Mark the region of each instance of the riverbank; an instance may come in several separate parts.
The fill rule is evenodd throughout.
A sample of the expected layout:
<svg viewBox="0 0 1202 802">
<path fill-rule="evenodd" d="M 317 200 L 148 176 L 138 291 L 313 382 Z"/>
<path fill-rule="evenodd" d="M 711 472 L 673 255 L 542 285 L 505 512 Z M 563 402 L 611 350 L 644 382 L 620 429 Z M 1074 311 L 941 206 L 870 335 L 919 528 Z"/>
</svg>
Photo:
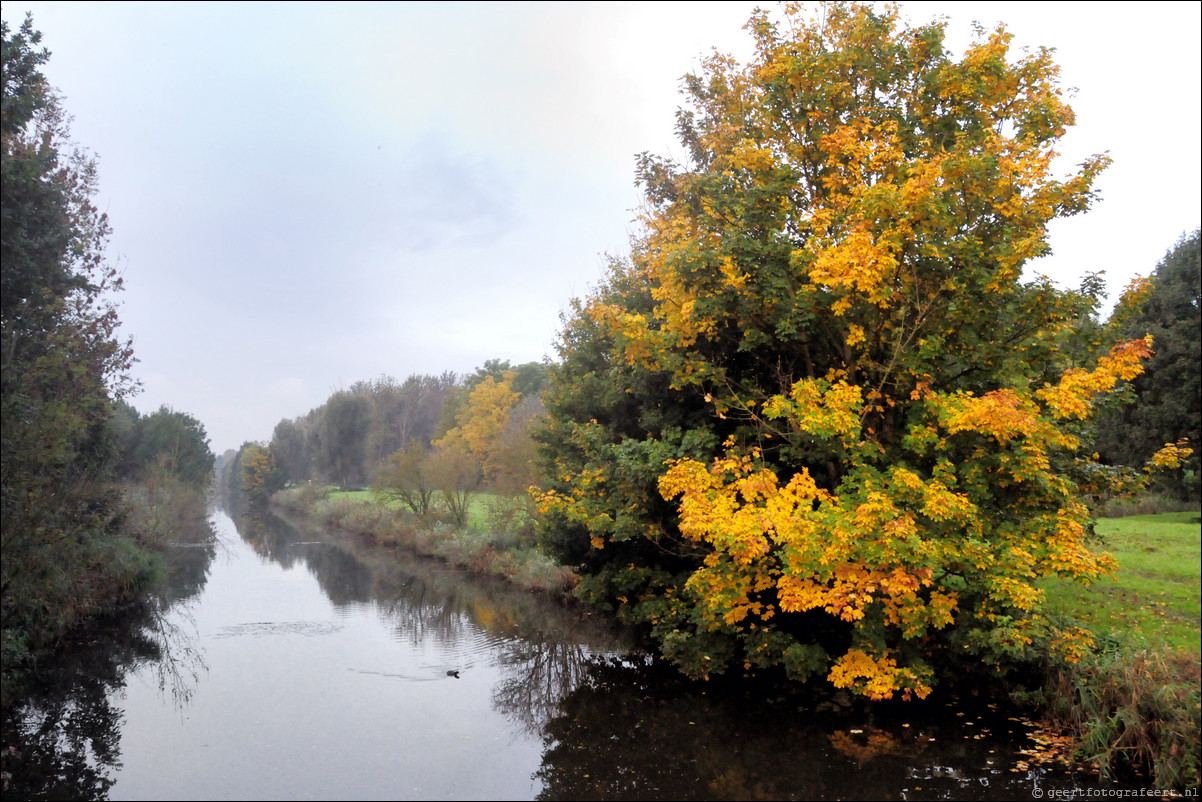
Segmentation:
<svg viewBox="0 0 1202 802">
<path fill-rule="evenodd" d="M 457 528 L 433 515 L 422 518 L 376 501 L 368 491 L 343 492 L 301 487 L 284 490 L 273 496 L 272 503 L 283 511 L 346 532 L 371 539 L 384 546 L 409 548 L 422 555 L 438 557 L 456 567 L 505 579 L 520 589 L 545 593 L 568 600 L 578 580 L 574 571 L 553 561 L 535 546 L 533 531 L 510 499 L 481 493 L 477 496 L 469 513 L 469 526 Z"/>
<path fill-rule="evenodd" d="M 96 626 L 139 606 L 162 585 L 172 568 L 164 553 L 172 544 L 210 542 L 212 535 L 207 523 L 205 489 L 160 473 L 140 482 L 96 484 L 103 488 L 88 526 L 73 523 L 64 512 L 56 537 L 15 527 L 5 533 L 3 622 L 0 633 L 0 708 L 5 709 L 21 700 L 45 664 L 54 660 L 75 641 L 90 639 Z"/>
</svg>

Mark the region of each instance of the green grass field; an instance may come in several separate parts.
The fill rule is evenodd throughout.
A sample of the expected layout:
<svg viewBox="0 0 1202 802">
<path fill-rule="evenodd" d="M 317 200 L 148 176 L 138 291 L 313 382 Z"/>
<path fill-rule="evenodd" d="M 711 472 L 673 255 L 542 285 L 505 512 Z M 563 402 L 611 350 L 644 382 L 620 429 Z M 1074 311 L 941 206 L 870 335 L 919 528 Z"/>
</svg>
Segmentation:
<svg viewBox="0 0 1202 802">
<path fill-rule="evenodd" d="M 360 490 L 339 490 L 332 487 L 329 490 L 329 501 L 343 501 L 343 500 L 372 502 L 375 500 L 371 491 L 366 489 Z"/>
<path fill-rule="evenodd" d="M 489 501 L 494 498 L 494 494 L 482 492 L 476 494 L 472 497 L 468 515 L 467 524 L 469 528 L 480 528 L 486 525 L 487 511 Z M 359 502 L 379 503 L 371 490 L 339 490 L 331 488 L 329 494 L 329 501 L 337 501 L 346 500 Z M 393 509 L 402 509 L 404 505 L 396 501 L 388 502 L 386 506 Z"/>
<path fill-rule="evenodd" d="M 1142 636 L 1154 650 L 1168 646 L 1199 658 L 1202 654 L 1202 525 L 1198 511 L 1102 519 L 1097 522 L 1097 532 L 1103 540 L 1102 549 L 1114 555 L 1121 563 L 1115 580 L 1107 579 L 1087 587 L 1062 580 L 1044 582 L 1049 609 L 1067 615 L 1101 635 L 1128 633 Z"/>
</svg>

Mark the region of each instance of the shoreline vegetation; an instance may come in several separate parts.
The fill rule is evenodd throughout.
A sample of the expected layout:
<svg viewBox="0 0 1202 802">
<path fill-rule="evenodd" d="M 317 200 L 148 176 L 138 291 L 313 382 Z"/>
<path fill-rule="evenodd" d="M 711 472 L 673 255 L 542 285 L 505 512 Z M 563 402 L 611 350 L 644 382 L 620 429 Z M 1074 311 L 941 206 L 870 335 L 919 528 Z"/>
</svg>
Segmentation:
<svg viewBox="0 0 1202 802">
<path fill-rule="evenodd" d="M 409 548 L 422 555 L 441 558 L 451 565 L 478 573 L 502 578 L 522 589 L 570 599 L 579 578 L 571 568 L 558 564 L 535 545 L 526 512 L 521 506 L 522 501 L 491 494 L 479 494 L 472 501 L 465 526 L 455 526 L 436 513 L 420 517 L 374 498 L 370 490 L 344 491 L 308 485 L 281 490 L 272 497 L 272 505 L 285 512 L 351 534 L 368 538 L 383 546 Z"/>
<path fill-rule="evenodd" d="M 1100 547 L 1120 560 L 1116 576 L 1085 587 L 1062 580 L 1045 583 L 1048 614 L 1065 618 L 1094 632 L 1096 646 L 1078 662 L 1048 666 L 1044 686 L 1022 698 L 1036 704 L 1046 725 L 1071 738 L 1076 758 L 1096 765 L 1107 775 L 1133 770 L 1157 788 L 1197 788 L 1202 781 L 1202 581 L 1200 569 L 1201 515 L 1197 510 L 1098 519 L 1096 527 Z"/>
<path fill-rule="evenodd" d="M 1123 517 L 1099 518 L 1096 527 L 1100 547 L 1120 559 L 1116 577 L 1086 587 L 1060 579 L 1044 583 L 1049 616 L 1092 630 L 1098 647 L 1078 662 L 1034 665 L 1026 689 L 1011 693 L 1013 700 L 1028 708 L 1049 748 L 1032 756 L 1032 762 L 1054 759 L 1093 767 L 1102 777 L 1149 781 L 1157 788 L 1191 788 L 1199 785 L 1201 700 L 1199 686 L 1202 659 L 1201 517 L 1198 510 L 1155 513 L 1148 510 L 1182 506 L 1156 497 L 1118 511 Z M 475 497 L 466 525 L 457 528 L 434 514 L 422 518 L 379 499 L 370 492 L 308 485 L 284 489 L 271 497 L 274 509 L 391 548 L 406 548 L 466 570 L 505 579 L 517 587 L 572 601 L 579 577 L 571 568 L 557 564 L 534 545 L 523 526 L 500 527 L 501 511 L 512 510 L 513 500 L 486 493 Z"/>
<path fill-rule="evenodd" d="M 39 583 L 41 598 L 46 599 L 43 611 L 5 619 L 3 650 L 3 690 L 0 694 L 0 708 L 7 709 L 21 699 L 36 682 L 41 666 L 78 640 L 89 640 L 98 624 L 146 604 L 153 605 L 171 570 L 166 551 L 172 546 L 211 544 L 216 539 L 206 514 L 209 501 L 204 484 L 192 483 L 170 472 L 156 471 L 108 487 L 112 505 L 104 539 L 95 537 L 83 544 L 53 544 L 32 556 L 38 563 L 28 565 L 20 580 L 28 584 Z M 31 558 L 30 552 L 13 547 L 12 556 L 6 551 L 6 559 Z M 40 578 L 53 574 L 58 581 L 50 583 Z"/>
<path fill-rule="evenodd" d="M 95 157 L 71 137 L 70 118 L 59 94 L 40 71 L 50 56 L 28 13 L 18 27 L 0 19 L 0 42 L 3 52 L 3 112 L 0 124 L 3 224 L 0 240 L 0 418 L 0 546 L 0 708 L 7 710 L 59 649 L 92 624 L 148 597 L 165 573 L 164 545 L 205 521 L 204 502 L 215 464 L 204 428 L 194 417 L 166 406 L 145 415 L 124 401 L 136 393 L 132 339 L 121 334 L 116 298 L 124 284 L 118 268 L 105 254 L 110 230 L 107 216 L 93 203 L 99 190 Z"/>
</svg>

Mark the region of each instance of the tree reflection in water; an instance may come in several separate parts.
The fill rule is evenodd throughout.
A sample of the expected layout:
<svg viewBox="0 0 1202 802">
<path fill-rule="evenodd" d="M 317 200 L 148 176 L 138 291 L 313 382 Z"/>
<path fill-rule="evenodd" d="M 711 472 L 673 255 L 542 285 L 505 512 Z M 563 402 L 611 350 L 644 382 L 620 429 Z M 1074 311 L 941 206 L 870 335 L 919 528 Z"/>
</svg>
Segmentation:
<svg viewBox="0 0 1202 802">
<path fill-rule="evenodd" d="M 145 666 L 154 668 L 160 692 L 169 697 L 183 713 L 206 666 L 194 632 L 185 627 L 192 620 L 184 608 L 202 591 L 215 553 L 213 528 L 207 522 L 182 543 L 169 547 L 166 553 L 166 581 L 135 606 L 106 620 L 93 622 L 59 650 L 52 665 L 40 665 L 27 695 L 3 713 L 2 749 L 1 754 L 4 798 L 105 799 L 115 780 L 112 773 L 120 767 L 120 740 L 123 715 L 111 701 L 125 686 L 127 677 Z"/>
<path fill-rule="evenodd" d="M 498 580 L 470 575 L 416 555 L 393 556 L 390 578 L 377 584 L 387 601 L 380 601 L 380 611 L 398 635 L 416 644 L 432 642 L 459 649 L 469 661 L 486 659 L 499 670 L 492 694 L 493 708 L 536 738 L 557 709 L 561 699 L 577 685 L 593 655 L 629 649 L 627 637 L 605 622 L 592 619 L 583 612 L 553 600 L 513 588 Z"/>
<path fill-rule="evenodd" d="M 494 708 L 533 735 L 541 735 L 545 726 L 558 711 L 561 700 L 579 685 L 592 658 L 588 650 L 580 644 L 566 641 L 518 641 L 507 644 L 501 654 L 501 662 L 507 669 L 501 681 L 495 686 L 492 699 Z"/>
<path fill-rule="evenodd" d="M 463 654 L 466 664 L 445 667 L 451 671 L 471 667 L 476 660 L 485 660 L 499 668 L 500 677 L 492 692 L 493 707 L 531 735 L 540 736 L 547 721 L 555 714 L 561 699 L 579 683 L 594 655 L 629 650 L 629 639 L 608 622 L 547 597 L 516 589 L 501 580 L 468 573 L 403 548 L 383 548 L 365 539 L 344 535 L 332 538 L 307 522 L 292 523 L 273 516 L 274 521 L 262 521 L 258 526 L 273 533 L 270 540 L 255 534 L 267 544 L 259 551 L 283 562 L 303 559 L 331 600 L 336 604 L 374 601 L 377 611 L 397 637 L 415 646 L 434 644 L 449 652 Z"/>
<path fill-rule="evenodd" d="M 111 692 L 124 686 L 126 673 L 131 667 L 156 656 L 154 642 L 139 635 L 136 631 L 123 633 L 122 641 L 89 648 L 70 649 L 70 654 L 51 671 L 40 672 L 38 687 L 3 715 L 4 795 L 9 798 L 105 799 L 112 784 L 111 770 L 118 768 L 121 715 L 109 702 Z"/>
<path fill-rule="evenodd" d="M 1035 780 L 1047 788 L 1081 788 L 1088 779 L 1070 772 L 1039 771 L 1038 778 L 1015 763 L 1019 745 L 1029 743 L 1026 730 L 990 703 L 944 695 L 923 704 L 853 702 L 846 706 L 802 689 L 733 680 L 690 683 L 664 665 L 644 659 L 609 659 L 590 662 L 586 674 L 545 727 L 542 764 L 535 776 L 544 784 L 538 799 L 640 799 L 882 799 L 914 797 L 977 800 L 1029 798 Z"/>
</svg>

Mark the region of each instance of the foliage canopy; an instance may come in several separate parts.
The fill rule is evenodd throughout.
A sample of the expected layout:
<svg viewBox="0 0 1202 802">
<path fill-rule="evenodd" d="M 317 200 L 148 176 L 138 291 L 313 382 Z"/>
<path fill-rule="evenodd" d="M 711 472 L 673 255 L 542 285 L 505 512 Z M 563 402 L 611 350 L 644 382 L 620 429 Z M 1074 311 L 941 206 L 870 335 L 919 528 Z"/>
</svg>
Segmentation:
<svg viewBox="0 0 1202 802">
<path fill-rule="evenodd" d="M 1096 398 L 1134 377 L 1151 349 L 1143 338 L 1121 343 L 1094 364 L 1079 365 L 1065 343 L 1076 320 L 1094 307 L 1091 292 L 1063 292 L 1044 279 L 1022 280 L 1026 260 L 1047 253 L 1047 223 L 1088 209 L 1106 156 L 1093 156 L 1063 179 L 1052 174 L 1055 143 L 1073 122 L 1049 50 L 1014 55 L 1005 28 L 983 31 L 958 60 L 944 50 L 944 25 L 904 26 L 895 10 L 832 2 L 817 21 L 789 5 L 778 22 L 759 11 L 750 20 L 757 55 L 746 67 L 718 54 L 684 82 L 689 105 L 677 115 L 686 163 L 642 155 L 637 171 L 647 199 L 633 256 L 566 319 L 559 365 L 545 399 L 550 419 L 540 436 L 549 476 L 542 497 L 547 543 L 585 570 L 584 595 L 649 628 L 664 654 L 690 675 L 781 666 L 795 679 L 817 676 L 871 698 L 928 694 L 939 666 L 1007 663 L 1048 646 L 1072 661 L 1089 645 L 1087 632 L 1055 630 L 1041 613 L 1037 578 L 1056 573 L 1087 582 L 1112 570 L 1110 558 L 1089 551 L 1089 512 L 1079 498 L 1079 431 Z"/>
</svg>

